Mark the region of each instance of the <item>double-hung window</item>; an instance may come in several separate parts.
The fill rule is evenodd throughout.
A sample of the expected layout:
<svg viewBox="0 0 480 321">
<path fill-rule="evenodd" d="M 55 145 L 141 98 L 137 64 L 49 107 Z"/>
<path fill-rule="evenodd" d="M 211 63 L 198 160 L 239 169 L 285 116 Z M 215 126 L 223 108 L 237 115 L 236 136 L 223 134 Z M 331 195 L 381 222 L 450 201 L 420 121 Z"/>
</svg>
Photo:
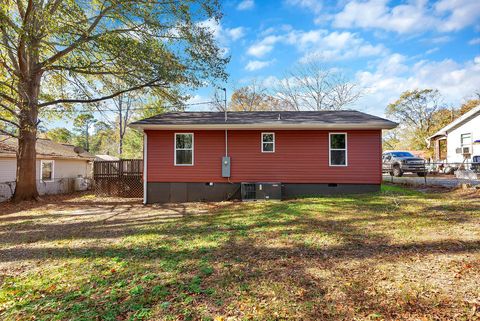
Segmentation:
<svg viewBox="0 0 480 321">
<path fill-rule="evenodd" d="M 261 136 L 261 151 L 264 153 L 271 153 L 275 152 L 275 133 L 271 132 L 269 133 L 262 133 Z"/>
<path fill-rule="evenodd" d="M 466 134 L 461 134 L 461 143 L 462 153 L 465 154 L 469 154 L 471 153 L 472 137 L 471 133 L 464 133 Z"/>
<path fill-rule="evenodd" d="M 329 133 L 329 166 L 347 166 L 348 162 L 347 153 L 347 133 Z"/>
<path fill-rule="evenodd" d="M 54 161 L 52 160 L 41 160 L 40 169 L 40 175 L 41 181 L 46 182 L 50 182 L 54 180 Z"/>
<path fill-rule="evenodd" d="M 194 137 L 193 133 L 175 133 L 175 141 L 174 162 L 175 166 L 192 166 L 194 162 Z"/>
</svg>

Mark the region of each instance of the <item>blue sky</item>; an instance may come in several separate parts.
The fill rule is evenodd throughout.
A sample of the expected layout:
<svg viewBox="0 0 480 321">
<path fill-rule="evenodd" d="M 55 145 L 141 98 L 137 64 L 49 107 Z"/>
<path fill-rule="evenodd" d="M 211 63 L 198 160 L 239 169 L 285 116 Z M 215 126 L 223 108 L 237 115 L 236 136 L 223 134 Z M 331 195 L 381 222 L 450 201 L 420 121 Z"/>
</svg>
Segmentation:
<svg viewBox="0 0 480 321">
<path fill-rule="evenodd" d="M 400 1 L 374 0 L 343 0 L 339 1 L 303 0 L 225 0 L 222 4 L 224 16 L 220 23 L 209 21 L 201 22 L 212 30 L 219 44 L 232 59 L 227 68 L 230 77 L 225 86 L 231 95 L 233 89 L 248 84 L 254 79 L 268 87 L 282 79 L 285 73 L 295 65 L 311 60 L 328 68 L 338 68 L 364 89 L 364 96 L 349 108 L 384 116 L 385 107 L 405 90 L 417 88 L 437 88 L 443 94 L 445 105 L 456 106 L 480 91 L 480 0 Z M 191 92 L 191 103 L 210 101 L 213 93 L 212 87 Z M 71 121 L 56 121 L 46 127 L 71 127 Z M 209 110 L 209 105 L 195 105 L 187 110 Z"/>
<path fill-rule="evenodd" d="M 228 0 L 223 2 L 224 17 L 219 24 L 209 21 L 203 22 L 214 31 L 218 41 L 232 58 L 228 68 L 230 78 L 226 86 L 230 90 L 249 83 L 252 79 L 263 82 L 267 87 L 281 78 L 294 65 L 314 61 L 328 68 L 338 68 L 366 90 L 362 99 L 350 107 L 383 116 L 386 105 L 394 100 L 405 90 L 426 87 L 439 89 L 444 96 L 446 104 L 455 106 L 480 91 L 480 0 L 402 1 L 368 0 L 321 1 L 317 0 Z M 212 90 L 208 87 L 195 93 L 192 102 L 208 101 Z M 189 110 L 206 109 L 197 105 Z"/>
</svg>

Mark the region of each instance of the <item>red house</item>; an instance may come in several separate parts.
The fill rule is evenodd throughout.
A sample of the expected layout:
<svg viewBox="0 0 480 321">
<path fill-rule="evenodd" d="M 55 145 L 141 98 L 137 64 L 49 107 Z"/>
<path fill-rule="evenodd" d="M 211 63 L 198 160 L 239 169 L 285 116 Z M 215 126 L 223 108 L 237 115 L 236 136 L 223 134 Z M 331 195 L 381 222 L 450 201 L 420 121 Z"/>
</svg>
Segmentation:
<svg viewBox="0 0 480 321">
<path fill-rule="evenodd" d="M 395 128 L 397 124 L 388 120 L 356 111 L 282 112 L 195 112 L 166 113 L 132 123 L 131 127 L 143 130 L 144 136 L 144 203 L 200 201 L 217 201 L 233 199 L 286 199 L 306 195 L 367 192 L 378 191 L 382 180 L 381 166 L 382 140 L 381 130 Z"/>
</svg>

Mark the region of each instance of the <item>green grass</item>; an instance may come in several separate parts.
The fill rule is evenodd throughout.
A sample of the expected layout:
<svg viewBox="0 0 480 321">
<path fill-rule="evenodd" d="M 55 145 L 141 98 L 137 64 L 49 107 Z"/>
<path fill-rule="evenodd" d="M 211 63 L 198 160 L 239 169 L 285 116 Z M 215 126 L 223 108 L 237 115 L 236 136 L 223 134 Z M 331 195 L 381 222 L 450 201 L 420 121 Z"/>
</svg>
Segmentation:
<svg viewBox="0 0 480 321">
<path fill-rule="evenodd" d="M 100 201 L 88 196 L 74 199 L 46 200 L 44 204 L 21 210 L 6 208 L 7 214 L 0 215 L 0 316 L 2 320 L 224 320 L 273 320 L 284 319 L 329 320 L 346 319 L 369 320 L 398 319 L 472 319 L 480 312 L 476 304 L 480 290 L 480 200 L 478 196 L 458 193 L 428 193 L 387 185 L 378 194 L 311 198 L 279 202 L 222 203 L 164 207 L 146 207 L 132 202 L 115 200 Z M 81 215 L 73 214 L 79 210 L 87 211 Z"/>
</svg>

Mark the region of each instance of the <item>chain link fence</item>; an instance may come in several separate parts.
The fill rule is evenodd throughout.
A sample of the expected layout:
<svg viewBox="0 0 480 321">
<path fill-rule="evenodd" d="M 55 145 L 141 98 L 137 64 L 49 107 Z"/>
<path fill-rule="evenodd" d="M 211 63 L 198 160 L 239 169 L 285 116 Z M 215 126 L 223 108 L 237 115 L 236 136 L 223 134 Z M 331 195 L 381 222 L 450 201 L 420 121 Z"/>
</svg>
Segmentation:
<svg viewBox="0 0 480 321">
<path fill-rule="evenodd" d="M 480 187 L 480 162 L 472 162 L 468 161 L 462 162 L 454 162 L 438 161 L 434 162 L 424 161 L 424 163 L 417 166 L 414 172 L 407 170 L 401 170 L 402 164 L 392 164 L 387 166 L 383 165 L 383 180 L 388 182 L 395 183 L 418 185 L 422 185 L 439 186 L 453 188 L 461 186 L 465 184 L 468 186 L 476 186 Z"/>
</svg>

